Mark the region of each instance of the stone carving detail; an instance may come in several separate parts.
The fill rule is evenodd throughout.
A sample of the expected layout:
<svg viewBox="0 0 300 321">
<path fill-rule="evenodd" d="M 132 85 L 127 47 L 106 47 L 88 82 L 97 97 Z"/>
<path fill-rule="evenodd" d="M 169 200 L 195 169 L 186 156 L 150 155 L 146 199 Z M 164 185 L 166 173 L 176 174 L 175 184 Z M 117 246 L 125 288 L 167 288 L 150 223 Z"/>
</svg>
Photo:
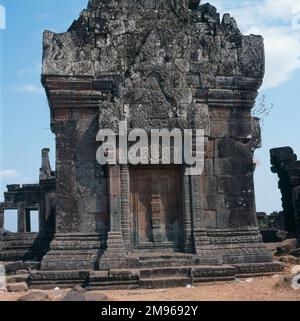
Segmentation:
<svg viewBox="0 0 300 321">
<path fill-rule="evenodd" d="M 163 241 L 163 237 L 161 229 L 161 216 L 160 212 L 161 212 L 160 204 L 161 200 L 160 199 L 158 182 L 153 181 L 152 184 L 152 192 L 151 209 L 152 215 L 153 241 L 156 242 L 161 242 Z"/>
</svg>

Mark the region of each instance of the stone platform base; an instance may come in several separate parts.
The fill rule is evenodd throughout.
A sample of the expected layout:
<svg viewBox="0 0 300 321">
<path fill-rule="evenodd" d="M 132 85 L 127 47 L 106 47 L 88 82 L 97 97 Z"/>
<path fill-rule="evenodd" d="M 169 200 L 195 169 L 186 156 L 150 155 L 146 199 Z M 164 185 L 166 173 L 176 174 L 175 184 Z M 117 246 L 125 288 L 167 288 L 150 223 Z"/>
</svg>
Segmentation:
<svg viewBox="0 0 300 321">
<path fill-rule="evenodd" d="M 269 275 L 284 272 L 284 266 L 279 263 L 272 262 L 270 263 L 246 264 L 211 266 L 204 266 L 200 265 L 190 266 L 178 266 L 153 268 L 131 269 L 112 270 L 102 271 L 33 271 L 28 279 L 28 283 L 31 288 L 50 289 L 57 286 L 61 288 L 68 288 L 78 284 L 92 290 L 119 289 L 150 288 L 161 288 L 180 287 L 190 285 L 196 285 L 201 282 L 222 281 L 231 281 L 238 277 L 252 277 Z"/>
</svg>

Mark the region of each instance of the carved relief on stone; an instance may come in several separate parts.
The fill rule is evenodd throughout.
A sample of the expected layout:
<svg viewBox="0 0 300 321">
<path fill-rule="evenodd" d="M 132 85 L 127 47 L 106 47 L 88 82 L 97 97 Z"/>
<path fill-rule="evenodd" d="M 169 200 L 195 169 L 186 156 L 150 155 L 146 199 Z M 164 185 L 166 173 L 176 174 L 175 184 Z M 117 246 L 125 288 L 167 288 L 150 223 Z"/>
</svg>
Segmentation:
<svg viewBox="0 0 300 321">
<path fill-rule="evenodd" d="M 162 228 L 161 215 L 162 217 L 161 210 L 161 199 L 160 182 L 154 178 L 153 178 L 151 186 L 151 191 L 152 197 L 151 195 L 152 201 L 151 199 L 152 229 L 153 241 L 156 242 L 160 242 L 164 241 L 166 237 L 165 232 L 164 234 Z"/>
<path fill-rule="evenodd" d="M 116 133 L 118 133 L 119 129 L 119 122 L 122 118 L 121 117 L 122 111 L 119 104 L 115 102 L 110 102 L 106 101 L 101 103 L 99 107 L 99 128 L 104 129 L 108 129 L 112 130 Z"/>
</svg>

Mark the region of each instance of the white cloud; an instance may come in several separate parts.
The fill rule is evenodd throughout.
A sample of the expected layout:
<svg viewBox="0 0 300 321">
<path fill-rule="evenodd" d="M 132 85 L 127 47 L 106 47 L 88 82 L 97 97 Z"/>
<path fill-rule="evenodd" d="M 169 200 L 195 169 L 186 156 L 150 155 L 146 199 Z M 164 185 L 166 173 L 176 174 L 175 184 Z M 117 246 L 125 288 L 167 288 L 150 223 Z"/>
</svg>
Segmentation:
<svg viewBox="0 0 300 321">
<path fill-rule="evenodd" d="M 0 30 L 2 29 L 6 29 L 6 10 L 4 6 L 2 5 L 0 5 Z"/>
<path fill-rule="evenodd" d="M 20 173 L 18 171 L 14 170 L 6 169 L 8 170 L 4 170 L 0 171 L 0 176 L 1 180 L 3 178 L 15 178 L 20 177 Z"/>
<path fill-rule="evenodd" d="M 298 35 L 292 32 L 291 32 L 289 28 L 269 28 L 267 29 L 261 29 L 263 35 L 265 39 L 266 61 L 266 73 L 264 81 L 264 88 L 268 88 L 276 87 L 282 83 L 290 79 L 295 71 L 300 68 L 300 43 Z"/>
<path fill-rule="evenodd" d="M 246 34 L 260 34 L 265 38 L 266 61 L 266 73 L 264 83 L 264 88 L 270 88 L 278 86 L 291 78 L 294 72 L 300 68 L 300 7 L 299 0 L 245 0 L 241 1 L 233 0 L 224 1 L 220 0 L 211 0 L 210 2 L 217 7 L 221 13 L 229 12 L 236 20 L 242 32 Z M 299 30 L 297 27 L 299 24 Z"/>
<path fill-rule="evenodd" d="M 24 84 L 26 85 L 22 85 L 14 87 L 15 90 L 19 92 L 25 93 L 36 94 L 44 94 L 44 92 L 43 88 L 40 87 L 35 85 L 29 84 Z"/>
<path fill-rule="evenodd" d="M 42 66 L 42 64 L 40 63 L 35 63 L 33 67 L 30 69 L 22 68 L 17 71 L 18 76 L 21 78 L 28 75 L 36 75 L 41 74 Z"/>
<path fill-rule="evenodd" d="M 267 18 L 284 20 L 285 22 L 290 23 L 292 15 L 293 15 L 294 8 L 298 7 L 299 5 L 299 0 L 265 0 L 264 2 L 263 0 L 263 5 L 261 6 L 260 15 L 263 17 Z"/>
</svg>

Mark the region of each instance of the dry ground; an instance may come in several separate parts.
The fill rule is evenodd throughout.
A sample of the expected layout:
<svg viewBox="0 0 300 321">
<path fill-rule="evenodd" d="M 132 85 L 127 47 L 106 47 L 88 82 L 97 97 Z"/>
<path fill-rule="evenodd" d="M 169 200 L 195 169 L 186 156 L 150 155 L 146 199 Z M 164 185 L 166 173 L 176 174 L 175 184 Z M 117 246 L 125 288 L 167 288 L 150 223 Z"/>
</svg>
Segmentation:
<svg viewBox="0 0 300 321">
<path fill-rule="evenodd" d="M 279 287 L 275 285 L 279 282 L 281 282 L 282 276 L 278 277 L 271 277 L 257 278 L 252 280 L 236 282 L 229 282 L 210 284 L 200 284 L 199 286 L 191 288 L 179 288 L 159 290 L 111 291 L 104 292 L 107 296 L 117 301 L 128 300 L 132 301 L 141 300 L 159 300 L 166 301 L 170 300 L 179 301 L 234 301 L 238 300 L 249 301 L 265 301 L 269 300 L 276 301 L 300 301 L 300 290 L 295 290 L 285 286 Z"/>
<path fill-rule="evenodd" d="M 181 301 L 214 301 L 218 300 L 225 301 L 234 301 L 238 300 L 247 301 L 300 301 L 300 290 L 294 290 L 289 283 L 283 281 L 285 276 L 283 275 L 278 276 L 265 277 L 229 282 L 202 284 L 196 287 L 190 288 L 161 289 L 157 290 L 136 290 L 100 291 L 96 293 L 105 293 L 111 301 L 142 301 L 153 300 L 166 301 L 170 300 Z M 25 293 L 12 294 L 8 293 L 6 294 L 0 294 L 0 301 L 10 301 L 19 300 L 17 299 Z M 52 300 L 59 300 L 67 291 L 63 290 L 56 291 L 52 290 L 47 292 Z"/>
</svg>

